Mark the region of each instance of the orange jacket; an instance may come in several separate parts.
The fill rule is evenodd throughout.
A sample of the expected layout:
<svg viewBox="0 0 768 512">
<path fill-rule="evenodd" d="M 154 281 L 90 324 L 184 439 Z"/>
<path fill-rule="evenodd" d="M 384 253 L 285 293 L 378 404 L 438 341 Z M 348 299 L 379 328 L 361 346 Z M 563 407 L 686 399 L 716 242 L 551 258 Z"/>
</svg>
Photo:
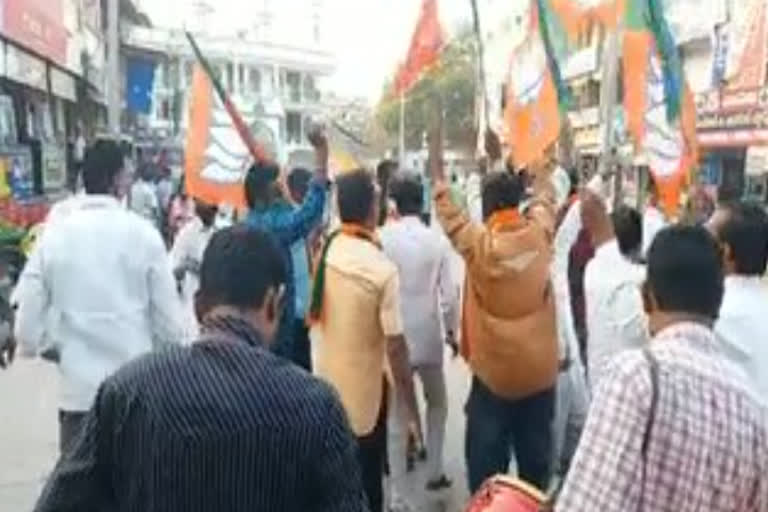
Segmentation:
<svg viewBox="0 0 768 512">
<path fill-rule="evenodd" d="M 551 388 L 555 384 L 558 370 L 558 350 L 554 298 L 550 282 L 551 246 L 555 220 L 552 191 L 543 189 L 534 199 L 525 218 L 515 225 L 508 225 L 492 231 L 483 225 L 472 223 L 465 211 L 453 203 L 449 187 L 440 184 L 435 191 L 437 215 L 454 248 L 463 256 L 467 268 L 462 320 L 462 353 L 475 375 L 496 394 L 507 399 L 520 399 Z"/>
</svg>

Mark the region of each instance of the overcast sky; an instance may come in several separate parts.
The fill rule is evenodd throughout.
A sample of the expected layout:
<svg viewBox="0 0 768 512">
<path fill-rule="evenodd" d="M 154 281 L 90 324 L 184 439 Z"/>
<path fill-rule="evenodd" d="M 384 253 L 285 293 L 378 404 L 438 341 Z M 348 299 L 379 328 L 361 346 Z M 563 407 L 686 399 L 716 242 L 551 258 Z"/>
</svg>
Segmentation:
<svg viewBox="0 0 768 512">
<path fill-rule="evenodd" d="M 398 61 L 403 58 L 418 15 L 421 0 L 325 0 L 326 8 L 324 28 L 330 48 L 336 55 L 338 62 L 338 72 L 325 83 L 327 88 L 341 93 L 366 97 L 373 101 L 379 98 L 383 82 L 392 73 Z M 190 17 L 195 0 L 145 0 L 140 3 L 156 25 L 178 25 L 181 17 Z M 217 29 L 241 26 L 244 6 L 253 4 L 253 0 L 215 0 L 208 3 L 216 6 L 216 14 L 211 16 L 211 25 Z M 471 19 L 470 0 L 440 0 L 441 17 L 447 30 L 461 19 Z M 301 0 L 310 5 L 313 0 Z"/>
</svg>

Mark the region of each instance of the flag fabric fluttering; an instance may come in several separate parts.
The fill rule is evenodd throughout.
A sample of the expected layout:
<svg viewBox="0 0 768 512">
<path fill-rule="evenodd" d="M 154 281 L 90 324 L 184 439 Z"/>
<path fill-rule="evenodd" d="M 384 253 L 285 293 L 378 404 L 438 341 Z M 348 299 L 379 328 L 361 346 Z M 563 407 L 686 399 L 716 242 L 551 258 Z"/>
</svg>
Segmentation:
<svg viewBox="0 0 768 512">
<path fill-rule="evenodd" d="M 671 31 L 665 18 L 661 0 L 623 0 L 624 39 L 623 44 L 624 100 L 628 129 L 634 140 L 637 151 L 645 154 L 665 211 L 672 218 L 678 211 L 681 191 L 691 170 L 697 163 L 696 115 L 693 96 L 685 81 L 682 65 Z"/>
<path fill-rule="evenodd" d="M 528 35 L 521 45 L 515 49 L 510 67 L 505 116 L 507 126 L 508 142 L 515 165 L 519 167 L 529 166 L 542 156 L 557 141 L 561 128 L 561 120 L 566 114 L 570 99 L 567 87 L 560 72 L 560 65 L 569 55 L 578 25 L 576 14 L 567 3 L 556 0 L 531 0 L 531 12 Z"/>
<path fill-rule="evenodd" d="M 423 0 L 420 13 L 410 44 L 405 62 L 399 67 L 395 80 L 395 92 L 397 96 L 405 94 L 411 89 L 426 71 L 435 66 L 438 62 L 445 43 L 444 36 L 439 17 L 437 0 Z"/>
</svg>

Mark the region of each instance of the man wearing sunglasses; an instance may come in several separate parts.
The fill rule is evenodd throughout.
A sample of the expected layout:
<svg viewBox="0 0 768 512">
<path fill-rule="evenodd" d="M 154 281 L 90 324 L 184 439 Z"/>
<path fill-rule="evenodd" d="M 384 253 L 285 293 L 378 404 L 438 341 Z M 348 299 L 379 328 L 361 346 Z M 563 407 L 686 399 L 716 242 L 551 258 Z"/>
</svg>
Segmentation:
<svg viewBox="0 0 768 512">
<path fill-rule="evenodd" d="M 243 226 L 222 230 L 213 236 L 203 258 L 196 304 L 202 334 L 192 347 L 180 347 L 136 360 L 105 381 L 84 424 L 84 429 L 68 456 L 61 458 L 36 507 L 37 512 L 88 510 L 161 510 L 167 512 L 220 511 L 368 511 L 356 457 L 357 447 L 341 404 L 329 386 L 268 350 L 278 331 L 285 304 L 286 282 L 290 277 L 277 242 L 268 233 Z"/>
</svg>

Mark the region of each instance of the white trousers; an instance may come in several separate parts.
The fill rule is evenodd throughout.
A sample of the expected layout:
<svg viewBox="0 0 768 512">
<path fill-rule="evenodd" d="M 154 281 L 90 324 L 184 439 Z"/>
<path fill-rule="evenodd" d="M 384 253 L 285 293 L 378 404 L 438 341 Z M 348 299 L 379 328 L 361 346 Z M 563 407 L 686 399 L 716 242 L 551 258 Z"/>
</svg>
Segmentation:
<svg viewBox="0 0 768 512">
<path fill-rule="evenodd" d="M 440 479 L 443 474 L 443 453 L 448 411 L 447 404 L 447 394 L 444 370 L 442 365 L 415 367 L 414 372 L 421 382 L 426 406 L 426 422 L 427 474 L 429 481 Z M 388 442 L 390 473 L 393 490 L 402 495 L 400 486 L 404 481 L 406 473 L 406 456 L 408 435 L 409 431 L 405 412 L 402 406 L 395 397 L 395 393 L 390 393 L 393 398 L 389 411 L 388 426 L 389 437 Z"/>
</svg>

